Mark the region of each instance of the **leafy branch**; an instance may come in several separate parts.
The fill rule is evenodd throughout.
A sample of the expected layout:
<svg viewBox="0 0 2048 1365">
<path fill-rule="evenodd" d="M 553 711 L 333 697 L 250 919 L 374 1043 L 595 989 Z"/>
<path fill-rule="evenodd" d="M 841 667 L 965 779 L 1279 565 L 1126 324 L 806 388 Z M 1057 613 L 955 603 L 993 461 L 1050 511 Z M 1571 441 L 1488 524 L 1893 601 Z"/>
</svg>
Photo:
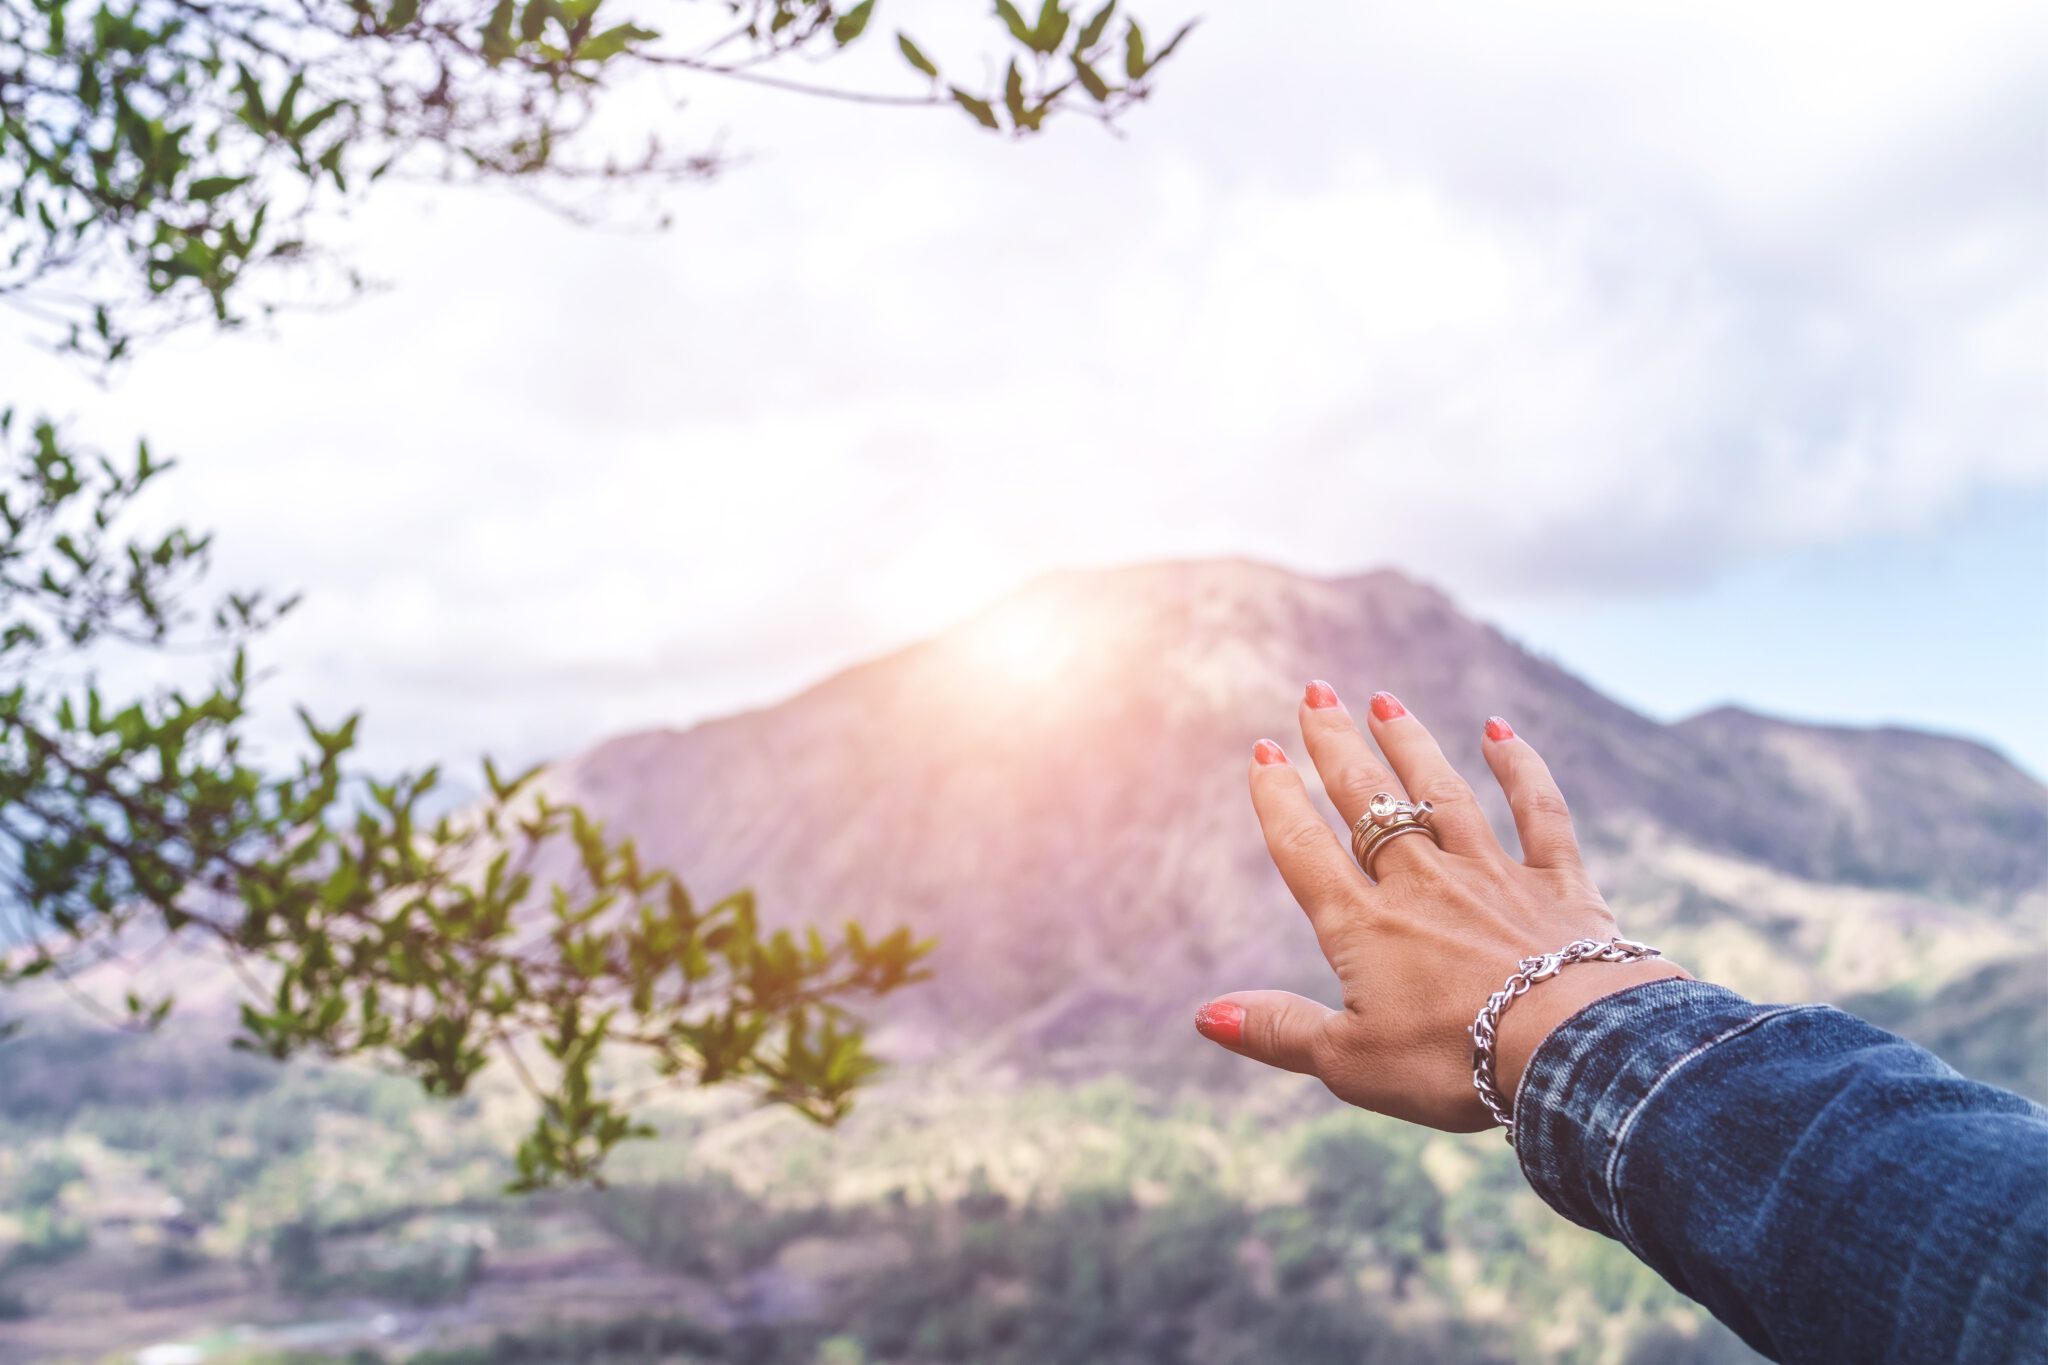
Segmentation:
<svg viewBox="0 0 2048 1365">
<path fill-rule="evenodd" d="M 995 4 L 993 37 L 1004 49 L 982 79 L 951 75 L 909 34 L 893 35 L 904 79 L 878 88 L 855 88 L 784 73 L 791 61 L 816 66 L 872 37 L 878 0 L 667 0 L 658 30 L 643 12 L 615 13 L 624 0 L 0 0 L 0 298 L 36 322 L 57 346 L 108 364 L 127 356 L 139 340 L 202 318 L 230 327 L 277 307 L 276 295 L 249 305 L 244 281 L 269 269 L 326 262 L 309 238 L 315 210 L 350 203 L 392 171 L 522 186 L 543 194 L 575 185 L 689 181 L 717 174 L 723 162 L 715 151 L 674 149 L 655 135 L 628 155 L 603 148 L 590 131 L 603 92 L 634 71 L 652 70 L 874 104 L 955 108 L 992 132 L 1028 137 L 1064 111 L 1111 123 L 1149 95 L 1156 72 L 1189 32 L 1185 26 L 1158 47 L 1110 0 L 1083 19 L 1060 0 L 1045 0 L 1031 20 L 1007 0 Z"/>
<path fill-rule="evenodd" d="M 181 605 L 204 566 L 207 544 L 176 530 L 146 542 L 121 538 L 119 520 L 166 468 L 142 449 L 128 467 L 74 453 L 47 422 L 18 437 L 10 414 L 0 414 L 0 453 L 15 477 L 0 493 L 0 700 L 0 863 L 20 945 L 0 966 L 0 984 L 56 975 L 84 988 L 92 966 L 141 931 L 205 937 L 243 974 L 239 1045 L 273 1056 L 375 1057 L 440 1096 L 460 1095 L 495 1056 L 504 1056 L 537 1098 L 538 1119 L 516 1152 L 517 1188 L 595 1178 L 613 1146 L 652 1131 L 601 1084 L 603 1059 L 623 1049 L 643 1057 L 660 1077 L 699 1084 L 740 1082 L 820 1123 L 836 1123 L 878 1065 L 845 1002 L 880 997 L 919 979 L 928 948 L 902 929 L 874 939 L 852 923 L 837 938 L 762 929 L 751 894 L 741 890 L 701 909 L 669 871 L 645 867 L 630 840 L 614 840 L 579 808 L 549 799 L 532 773 L 509 779 L 485 762 L 489 796 L 472 810 L 430 818 L 422 806 L 439 780 L 435 770 L 381 782 L 348 771 L 358 722 L 324 728 L 302 714 L 309 748 L 285 776 L 270 776 L 243 755 L 251 685 L 243 642 L 289 606 L 232 594 L 203 615 Z M 123 642 L 157 645 L 194 628 L 229 658 L 221 677 L 198 695 L 174 689 L 114 709 L 92 683 L 70 692 L 36 685 L 45 651 Z M 128 991 L 121 1016 L 131 1028 L 155 1028 L 174 1004 Z"/>
</svg>

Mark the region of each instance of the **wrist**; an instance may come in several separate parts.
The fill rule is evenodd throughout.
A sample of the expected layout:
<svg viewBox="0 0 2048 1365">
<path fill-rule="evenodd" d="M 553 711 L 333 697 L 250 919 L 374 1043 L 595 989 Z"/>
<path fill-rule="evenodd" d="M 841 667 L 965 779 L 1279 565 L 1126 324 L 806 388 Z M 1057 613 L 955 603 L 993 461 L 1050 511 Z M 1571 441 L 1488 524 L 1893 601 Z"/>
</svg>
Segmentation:
<svg viewBox="0 0 2048 1365">
<path fill-rule="evenodd" d="M 1589 961 L 1574 964 L 1535 986 L 1500 1015 L 1496 1046 L 1496 1080 L 1503 1101 L 1511 1111 L 1526 1067 L 1538 1047 L 1557 1026 L 1595 1001 L 1629 988 L 1657 980 L 1690 978 L 1688 973 L 1670 961 L 1660 958 L 1624 963 Z"/>
</svg>

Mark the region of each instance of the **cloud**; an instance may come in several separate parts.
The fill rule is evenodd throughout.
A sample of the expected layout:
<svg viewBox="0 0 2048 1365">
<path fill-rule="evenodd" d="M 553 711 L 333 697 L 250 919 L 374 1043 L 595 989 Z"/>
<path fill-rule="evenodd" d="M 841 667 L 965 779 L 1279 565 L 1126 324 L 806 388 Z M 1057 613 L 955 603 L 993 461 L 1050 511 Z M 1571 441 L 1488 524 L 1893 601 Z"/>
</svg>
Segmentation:
<svg viewBox="0 0 2048 1365">
<path fill-rule="evenodd" d="M 278 642 L 294 692 L 337 707 L 369 698 L 405 751 L 544 750 L 626 724 L 736 704 L 945 621 L 1044 566 L 1239 552 L 1335 571 L 1392 560 L 1470 594 L 1638 592 L 1707 580 L 1760 556 L 1961 525 L 1986 498 L 2048 487 L 2048 175 L 2030 131 L 2048 124 L 2048 19 L 2038 8 L 1563 4 L 1528 8 L 1218 6 L 1121 141 L 1075 126 L 1033 145 L 1001 146 L 957 120 L 707 91 L 681 117 L 756 155 L 717 186 L 682 194 L 668 235 L 584 231 L 499 195 L 386 198 L 341 228 L 393 290 L 336 316 L 287 320 L 275 338 L 188 339 L 149 356 L 106 398 L 41 360 L 8 363 L 109 443 L 140 430 L 191 457 L 177 497 L 221 536 L 227 573 L 310 589 L 306 614 Z M 644 91 L 633 118 L 674 117 Z"/>
</svg>

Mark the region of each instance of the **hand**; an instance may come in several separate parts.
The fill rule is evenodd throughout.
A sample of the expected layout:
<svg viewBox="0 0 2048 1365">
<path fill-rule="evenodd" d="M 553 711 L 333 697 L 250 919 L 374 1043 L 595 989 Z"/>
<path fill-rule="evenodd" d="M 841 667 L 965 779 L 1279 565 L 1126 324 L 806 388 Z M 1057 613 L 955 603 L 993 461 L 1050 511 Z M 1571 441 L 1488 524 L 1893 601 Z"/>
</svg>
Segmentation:
<svg viewBox="0 0 2048 1365">
<path fill-rule="evenodd" d="M 1385 791 L 1432 803 L 1439 846 L 1414 834 L 1384 843 L 1375 857 L 1378 885 L 1366 879 L 1341 836 L 1317 812 L 1299 774 L 1276 743 L 1259 741 L 1250 770 L 1251 796 L 1272 857 L 1309 919 L 1343 990 L 1341 1010 L 1279 990 L 1235 992 L 1204 1005 L 1196 1020 L 1204 1036 L 1253 1060 L 1318 1077 L 1339 1098 L 1364 1108 L 1449 1131 L 1476 1131 L 1494 1124 L 1473 1088 L 1469 1025 L 1525 956 L 1552 951 L 1581 936 L 1604 940 L 1617 934 L 1614 918 L 1584 870 L 1566 803 L 1542 758 L 1499 717 L 1486 722 L 1484 756 L 1509 800 L 1525 858 L 1518 863 L 1501 847 L 1466 781 L 1451 767 L 1426 728 L 1388 692 L 1372 697 L 1369 742 L 1327 683 L 1310 683 L 1299 712 L 1303 738 L 1326 790 L 1345 822 L 1357 821 L 1373 793 Z M 1550 1029 L 1589 1002 L 1636 983 L 1686 974 L 1666 961 L 1589 963 L 1570 966 L 1520 998 L 1501 1016 L 1497 1063 L 1500 1094 L 1511 1103 L 1526 1060 Z"/>
</svg>

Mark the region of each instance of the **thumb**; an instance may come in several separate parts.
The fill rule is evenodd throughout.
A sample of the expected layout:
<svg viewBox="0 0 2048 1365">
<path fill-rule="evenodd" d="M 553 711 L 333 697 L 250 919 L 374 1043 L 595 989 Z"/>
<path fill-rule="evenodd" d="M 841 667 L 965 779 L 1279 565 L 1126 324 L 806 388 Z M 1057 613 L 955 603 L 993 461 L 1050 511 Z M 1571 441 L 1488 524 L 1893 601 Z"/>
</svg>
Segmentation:
<svg viewBox="0 0 2048 1365">
<path fill-rule="evenodd" d="M 1311 999 L 1288 992 L 1267 990 L 1234 992 L 1204 1004 L 1196 1014 L 1196 1029 L 1205 1037 L 1237 1053 L 1272 1066 L 1304 1074 L 1316 1075 L 1315 1044 L 1335 1011 Z"/>
</svg>

